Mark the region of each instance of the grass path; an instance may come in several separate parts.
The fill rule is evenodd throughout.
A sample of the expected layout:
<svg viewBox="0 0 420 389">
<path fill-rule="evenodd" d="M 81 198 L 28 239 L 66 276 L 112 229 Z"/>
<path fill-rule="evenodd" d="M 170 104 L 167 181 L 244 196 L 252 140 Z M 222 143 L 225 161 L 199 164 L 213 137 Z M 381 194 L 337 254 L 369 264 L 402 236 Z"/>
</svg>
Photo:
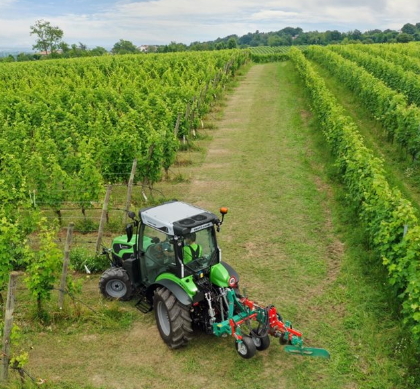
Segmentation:
<svg viewBox="0 0 420 389">
<path fill-rule="evenodd" d="M 67 326 L 64 332 L 53 327 L 34 334 L 29 369 L 53 382 L 68 382 L 67 388 L 91 387 L 116 388 L 253 388 L 270 389 L 365 388 L 398 389 L 407 388 L 407 369 L 403 366 L 401 356 L 393 351 L 401 334 L 389 308 L 385 287 L 377 283 L 375 265 L 356 243 L 356 227 L 348 231 L 346 215 L 334 199 L 339 190 L 330 184 L 323 166 L 328 158 L 321 136 L 312 121 L 305 94 L 290 62 L 251 67 L 228 97 L 216 130 L 210 130 L 212 141 L 206 141 L 207 153 L 185 153 L 182 158 L 202 161 L 193 164 L 181 163 L 180 172 L 190 183 L 162 183 L 159 187 L 165 194 L 206 207 L 216 213 L 220 205 L 230 208 L 219 236 L 224 260 L 235 267 L 250 298 L 260 303 L 276 305 L 284 316 L 303 332 L 306 346 L 326 347 L 333 354 L 330 361 L 287 355 L 273 338 L 269 349 L 250 360 L 244 360 L 236 354 L 233 338 L 219 338 L 199 334 L 185 350 L 169 351 L 159 337 L 152 314 L 142 315 L 133 308 L 134 303 L 109 303 L 101 300 L 97 291 L 97 276 L 86 282 L 82 298 L 98 309 L 104 306 L 118 307 L 121 313 L 113 330 L 76 323 Z"/>
</svg>

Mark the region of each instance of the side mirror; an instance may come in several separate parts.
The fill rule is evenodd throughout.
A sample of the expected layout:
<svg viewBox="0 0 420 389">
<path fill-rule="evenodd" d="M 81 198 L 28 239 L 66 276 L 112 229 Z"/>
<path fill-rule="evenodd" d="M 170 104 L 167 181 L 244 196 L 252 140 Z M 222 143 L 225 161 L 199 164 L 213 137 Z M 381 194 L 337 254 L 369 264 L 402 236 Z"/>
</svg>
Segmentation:
<svg viewBox="0 0 420 389">
<path fill-rule="evenodd" d="M 133 236 L 133 226 L 132 224 L 128 224 L 126 227 L 127 242 L 130 242 Z"/>
<path fill-rule="evenodd" d="M 127 213 L 128 217 L 129 217 L 134 220 L 136 216 L 136 214 L 134 212 L 130 211 Z"/>
</svg>

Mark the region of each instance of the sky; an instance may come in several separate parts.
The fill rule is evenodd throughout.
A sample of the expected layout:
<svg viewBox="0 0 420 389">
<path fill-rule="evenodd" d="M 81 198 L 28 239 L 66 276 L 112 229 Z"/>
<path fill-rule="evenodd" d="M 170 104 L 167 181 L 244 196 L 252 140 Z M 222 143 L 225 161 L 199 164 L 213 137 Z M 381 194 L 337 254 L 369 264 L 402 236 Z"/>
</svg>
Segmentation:
<svg viewBox="0 0 420 389">
<path fill-rule="evenodd" d="M 30 26 L 40 19 L 48 21 L 54 26 L 60 27 L 64 32 L 63 40 L 70 44 L 81 42 L 89 47 L 102 46 L 109 49 L 121 39 L 128 40 L 138 46 L 144 44 L 168 44 L 173 41 L 189 44 L 195 41 L 208 41 L 234 34 L 240 36 L 258 30 L 262 32 L 277 31 L 286 27 L 300 27 L 305 31 L 316 31 L 337 30 L 344 32 L 357 29 L 363 32 L 372 29 L 399 29 L 406 23 L 420 23 L 420 1 L 416 0 L 123 0 L 119 1 L 115 0 L 0 0 L 0 49 L 31 49 L 36 37 L 29 34 Z"/>
</svg>

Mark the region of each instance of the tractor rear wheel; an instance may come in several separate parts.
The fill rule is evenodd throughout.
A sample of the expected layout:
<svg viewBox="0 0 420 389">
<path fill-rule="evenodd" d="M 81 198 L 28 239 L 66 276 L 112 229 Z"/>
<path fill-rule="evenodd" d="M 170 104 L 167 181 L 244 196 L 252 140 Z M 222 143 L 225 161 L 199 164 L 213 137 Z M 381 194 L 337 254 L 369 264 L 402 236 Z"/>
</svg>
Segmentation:
<svg viewBox="0 0 420 389">
<path fill-rule="evenodd" d="M 154 307 L 157 326 L 160 334 L 165 343 L 171 348 L 175 349 L 187 345 L 192 336 L 192 321 L 189 310 L 189 306 L 184 305 L 178 301 L 174 295 L 165 287 L 160 287 L 155 290 L 154 299 Z"/>
<path fill-rule="evenodd" d="M 99 286 L 101 294 L 106 298 L 111 299 L 116 299 L 124 301 L 130 300 L 132 296 L 133 292 L 133 288 L 128 275 L 124 269 L 116 267 L 113 267 L 106 270 L 102 275 L 99 282 Z"/>
</svg>

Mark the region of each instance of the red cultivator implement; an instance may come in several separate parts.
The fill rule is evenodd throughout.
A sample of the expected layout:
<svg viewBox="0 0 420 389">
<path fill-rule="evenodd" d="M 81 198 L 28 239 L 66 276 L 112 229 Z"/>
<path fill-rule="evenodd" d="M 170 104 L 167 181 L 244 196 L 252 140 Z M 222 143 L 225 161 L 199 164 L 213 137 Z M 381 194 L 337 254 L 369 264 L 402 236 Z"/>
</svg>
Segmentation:
<svg viewBox="0 0 420 389">
<path fill-rule="evenodd" d="M 330 354 L 324 349 L 308 347 L 304 347 L 301 333 L 293 328 L 290 322 L 283 322 L 282 318 L 274 306 L 262 307 L 245 297 L 238 298 L 233 289 L 227 291 L 227 300 L 229 308 L 227 318 L 218 323 L 213 323 L 213 328 L 215 336 L 221 336 L 227 334 L 232 335 L 236 341 L 236 348 L 239 354 L 244 358 L 250 358 L 254 356 L 257 350 L 260 351 L 267 349 L 270 344 L 270 336 L 278 337 L 281 345 L 287 345 L 284 350 L 289 353 L 318 357 L 329 358 Z M 246 326 L 246 333 L 245 335 L 240 327 Z"/>
</svg>

